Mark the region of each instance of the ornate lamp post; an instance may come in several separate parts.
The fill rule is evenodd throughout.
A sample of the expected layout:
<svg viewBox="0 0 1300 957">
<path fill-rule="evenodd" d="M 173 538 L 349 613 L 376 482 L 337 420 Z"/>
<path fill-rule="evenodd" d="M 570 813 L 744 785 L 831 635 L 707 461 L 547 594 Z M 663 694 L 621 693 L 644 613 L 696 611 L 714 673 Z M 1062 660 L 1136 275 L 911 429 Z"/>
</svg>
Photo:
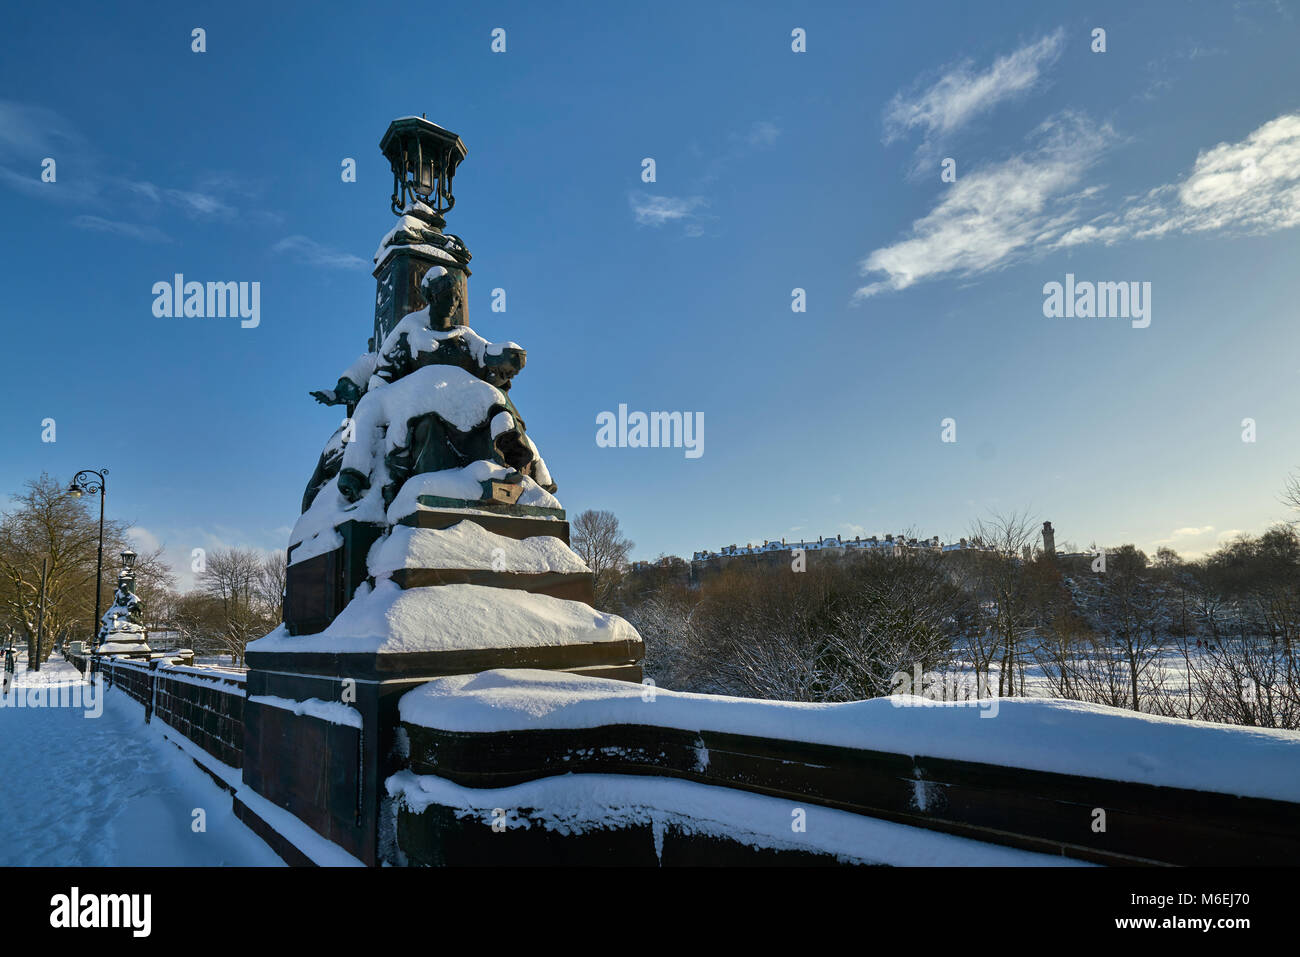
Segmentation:
<svg viewBox="0 0 1300 957">
<path fill-rule="evenodd" d="M 430 208 L 435 215 L 431 217 L 426 213 L 420 216 L 440 227 L 446 224 L 442 215 L 455 206 L 452 184 L 457 167 L 468 153 L 459 136 L 421 117 L 411 116 L 393 120 L 379 144 L 394 173 L 394 185 L 390 206 L 395 215 L 402 215 L 405 211 L 421 215 L 413 205 L 417 200 Z"/>
<path fill-rule="evenodd" d="M 466 158 L 467 150 L 459 136 L 421 117 L 409 116 L 392 121 L 379 144 L 393 172 L 392 211 L 401 218 L 375 256 L 377 292 L 374 334 L 370 350 L 378 348 L 396 323 L 409 313 L 427 305 L 421 292 L 421 281 L 431 267 L 442 266 L 455 276 L 460 291 L 460 306 L 450 320 L 453 325 L 467 325 L 467 282 L 471 255 L 459 237 L 442 231 L 446 225 L 444 215 L 454 207 L 453 181 L 458 165 Z"/>
<path fill-rule="evenodd" d="M 106 468 L 102 470 L 81 470 L 75 475 L 67 490 L 73 497 L 78 498 L 83 494 L 100 494 L 99 537 L 97 561 L 95 611 L 93 621 L 92 648 L 96 642 L 100 626 L 103 548 L 104 540 L 104 507 L 106 487 L 106 476 L 109 470 Z"/>
</svg>

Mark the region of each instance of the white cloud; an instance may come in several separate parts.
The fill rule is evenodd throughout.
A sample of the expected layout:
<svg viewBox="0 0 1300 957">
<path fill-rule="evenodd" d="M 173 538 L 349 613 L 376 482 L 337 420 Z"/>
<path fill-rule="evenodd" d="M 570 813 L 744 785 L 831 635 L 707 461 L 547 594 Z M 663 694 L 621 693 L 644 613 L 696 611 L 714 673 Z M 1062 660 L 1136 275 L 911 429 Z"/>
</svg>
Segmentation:
<svg viewBox="0 0 1300 957">
<path fill-rule="evenodd" d="M 323 245 L 305 236 L 297 234 L 282 239 L 272 246 L 271 252 L 288 254 L 302 264 L 324 268 L 347 269 L 367 267 L 366 261 L 353 254 L 337 251 Z"/>
<path fill-rule="evenodd" d="M 1179 182 L 1158 186 L 1139 197 L 1127 197 L 1116 211 L 1104 213 L 1066 232 L 1054 245 L 1064 247 L 1099 242 L 1107 245 L 1133 239 L 1159 238 L 1168 235 L 1219 231 L 1236 234 L 1263 234 L 1300 225 L 1300 114 L 1285 114 L 1267 122 L 1237 143 L 1222 142 L 1198 155 L 1189 173 Z"/>
<path fill-rule="evenodd" d="M 238 210 L 211 193 L 171 188 L 161 188 L 150 182 L 126 181 L 125 185 L 131 192 L 143 196 L 157 204 L 169 204 L 196 218 L 216 218 L 230 220 L 237 217 Z"/>
<path fill-rule="evenodd" d="M 60 115 L 45 108 L 6 100 L 0 100 L 0 156 L 25 160 L 52 155 L 60 148 L 82 144 L 82 140 Z"/>
<path fill-rule="evenodd" d="M 115 221 L 92 215 L 78 215 L 71 220 L 73 225 L 80 228 L 119 235 L 148 242 L 171 242 L 171 237 L 156 227 L 149 225 Z"/>
<path fill-rule="evenodd" d="M 861 262 L 862 274 L 884 273 L 884 277 L 859 289 L 854 298 L 861 299 L 889 290 L 900 290 L 924 280 L 946 275 L 968 276 L 990 271 L 1057 238 L 1062 230 L 1077 219 L 1079 202 L 1087 198 L 1087 192 L 1076 192 L 1081 177 L 1115 138 L 1110 126 L 1098 126 L 1077 114 L 1064 114 L 1043 124 L 1035 133 L 1041 146 L 997 164 L 973 170 L 946 189 L 943 200 L 928 214 L 914 222 L 910 238 L 874 251 Z"/>
<path fill-rule="evenodd" d="M 695 218 L 697 209 L 707 206 L 707 200 L 702 196 L 683 197 L 657 196 L 641 192 L 629 193 L 629 201 L 637 223 L 657 227 L 672 222 Z"/>
<path fill-rule="evenodd" d="M 936 81 L 921 90 L 918 82 L 909 93 L 898 92 L 891 100 L 884 114 L 885 142 L 889 143 L 902 138 L 917 128 L 922 133 L 923 141 L 918 150 L 918 160 L 923 162 L 943 138 L 1005 101 L 1029 91 L 1038 85 L 1045 69 L 1057 60 L 1064 46 L 1064 31 L 1058 28 L 1055 32 L 998 58 L 984 71 L 974 71 L 970 60 L 963 61 L 948 68 Z"/>
<path fill-rule="evenodd" d="M 1075 190 L 1081 177 L 1116 137 L 1109 127 L 1090 129 L 1085 119 L 1072 115 L 1047 123 L 1051 141 L 1037 150 L 974 171 L 949 187 L 935 209 L 914 223 L 910 237 L 872 252 L 861 264 L 863 274 L 885 274 L 857 291 L 857 300 L 947 275 L 967 278 L 1055 249 L 1195 233 L 1263 234 L 1300 225 L 1300 113 L 1279 115 L 1236 143 L 1223 142 L 1200 153 L 1185 178 L 1123 199 L 1114 210 L 1086 216 L 1085 207 L 1100 197 L 1100 186 Z"/>
<path fill-rule="evenodd" d="M 146 528 L 139 526 L 134 526 L 127 530 L 127 536 L 136 547 L 142 552 L 151 552 L 162 547 L 162 543 L 159 538 Z"/>
<path fill-rule="evenodd" d="M 745 136 L 746 143 L 752 148 L 768 147 L 774 144 L 781 134 L 781 130 L 774 124 L 768 121 L 757 121 Z"/>
</svg>

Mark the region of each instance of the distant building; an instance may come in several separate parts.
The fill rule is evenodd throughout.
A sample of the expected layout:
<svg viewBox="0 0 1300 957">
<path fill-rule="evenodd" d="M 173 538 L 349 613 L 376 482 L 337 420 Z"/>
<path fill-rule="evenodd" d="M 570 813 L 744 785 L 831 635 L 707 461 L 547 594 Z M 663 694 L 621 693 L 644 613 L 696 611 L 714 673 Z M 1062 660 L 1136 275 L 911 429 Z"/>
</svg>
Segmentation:
<svg viewBox="0 0 1300 957">
<path fill-rule="evenodd" d="M 720 572 L 733 561 L 739 560 L 759 564 L 790 563 L 794 550 L 801 550 L 806 553 L 827 551 L 840 555 L 874 552 L 885 554 L 899 554 L 905 550 L 923 550 L 939 552 L 948 552 L 974 547 L 964 538 L 945 546 L 937 535 L 927 539 L 910 538 L 889 534 L 881 538 L 876 536 L 847 539 L 840 535 L 823 537 L 812 541 L 767 540 L 761 545 L 748 544 L 741 546 L 734 544 L 723 547 L 716 551 L 707 550 L 695 551 L 691 563 L 691 581 L 697 584 L 703 579 Z"/>
</svg>

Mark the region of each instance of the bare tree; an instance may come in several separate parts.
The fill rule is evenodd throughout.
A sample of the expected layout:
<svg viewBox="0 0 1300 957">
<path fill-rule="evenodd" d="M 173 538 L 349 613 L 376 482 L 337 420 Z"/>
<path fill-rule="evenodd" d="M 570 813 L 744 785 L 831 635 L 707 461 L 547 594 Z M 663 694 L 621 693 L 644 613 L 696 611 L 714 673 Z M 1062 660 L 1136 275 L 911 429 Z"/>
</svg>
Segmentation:
<svg viewBox="0 0 1300 957">
<path fill-rule="evenodd" d="M 1007 514 L 996 513 L 988 519 L 975 521 L 968 535 L 976 551 L 974 555 L 978 570 L 979 588 L 991 607 L 992 627 L 1000 638 L 1001 662 L 999 677 L 999 697 L 1016 694 L 1015 678 L 1020 677 L 1019 693 L 1024 694 L 1024 675 L 1021 643 L 1030 633 L 1032 614 L 1024 568 L 1024 551 L 1036 539 L 1036 523 L 1027 513 L 1014 512 Z"/>
<path fill-rule="evenodd" d="M 86 501 L 67 495 L 64 484 L 43 473 L 38 479 L 28 482 L 11 510 L 0 515 L 0 615 L 28 641 L 30 661 L 45 660 L 56 643 L 77 637 L 88 638 L 99 628 L 94 615 L 99 526 Z M 117 577 L 115 556 L 128 546 L 127 527 L 110 519 L 105 522 L 101 615 L 106 609 Z M 136 566 L 136 587 L 142 598 L 155 588 L 167 587 L 172 574 L 156 551 L 143 556 Z M 41 646 L 36 648 L 42 561 L 48 563 Z"/>
<path fill-rule="evenodd" d="M 245 647 L 248 642 L 265 634 L 279 617 L 279 605 L 267 606 L 267 578 L 274 580 L 275 570 L 269 572 L 264 559 L 254 549 L 228 548 L 209 553 L 200 582 L 201 592 L 211 599 L 219 610 L 218 639 L 226 653 L 231 655 L 236 664 L 242 663 Z"/>
<path fill-rule="evenodd" d="M 634 543 L 623 536 L 616 516 L 610 511 L 585 510 L 571 522 L 571 546 L 593 572 L 596 604 L 598 608 L 607 609 Z"/>
</svg>

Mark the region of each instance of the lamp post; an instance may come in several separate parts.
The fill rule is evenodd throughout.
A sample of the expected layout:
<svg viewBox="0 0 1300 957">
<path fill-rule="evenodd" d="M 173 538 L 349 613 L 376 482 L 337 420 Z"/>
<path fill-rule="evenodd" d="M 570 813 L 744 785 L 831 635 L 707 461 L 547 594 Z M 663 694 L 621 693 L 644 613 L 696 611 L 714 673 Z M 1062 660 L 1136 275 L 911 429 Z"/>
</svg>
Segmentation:
<svg viewBox="0 0 1300 957">
<path fill-rule="evenodd" d="M 467 325 L 467 283 L 471 255 L 460 238 L 445 232 L 446 215 L 456 203 L 452 186 L 457 169 L 468 153 L 459 136 L 421 117 L 409 116 L 392 121 L 379 146 L 389 162 L 393 174 L 392 212 L 402 218 L 381 247 L 373 274 L 377 283 L 373 352 L 405 315 L 426 305 L 421 292 L 421 282 L 429 269 L 439 265 L 456 277 L 462 299 L 451 324 Z"/>
<path fill-rule="evenodd" d="M 92 649 L 96 646 L 100 622 L 104 528 L 104 507 L 106 487 L 106 476 L 109 470 L 106 468 L 101 471 L 88 469 L 79 471 L 74 477 L 67 490 L 72 497 L 79 498 L 83 494 L 100 494 L 99 537 L 97 561 L 95 610 L 91 643 Z"/>
</svg>

